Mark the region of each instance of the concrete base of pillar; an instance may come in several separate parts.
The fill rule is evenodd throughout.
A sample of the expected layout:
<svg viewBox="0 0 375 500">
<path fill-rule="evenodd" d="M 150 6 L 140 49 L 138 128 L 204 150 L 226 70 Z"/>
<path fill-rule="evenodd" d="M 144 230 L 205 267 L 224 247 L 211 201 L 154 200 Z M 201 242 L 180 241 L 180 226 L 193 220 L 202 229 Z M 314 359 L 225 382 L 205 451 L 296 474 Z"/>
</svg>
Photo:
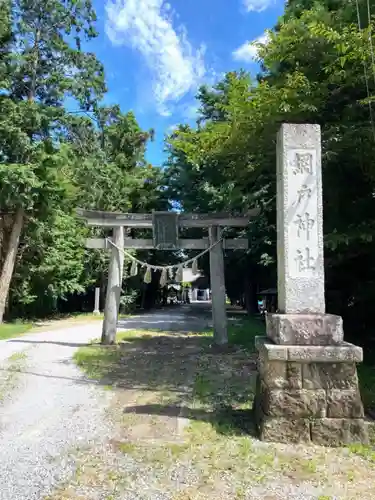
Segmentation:
<svg viewBox="0 0 375 500">
<path fill-rule="evenodd" d="M 303 346 L 277 345 L 266 337 L 257 337 L 256 342 L 258 353 L 258 376 L 255 406 L 256 423 L 260 438 L 265 441 L 284 442 L 309 442 L 321 445 L 338 446 L 354 443 L 368 443 L 368 434 L 359 390 L 356 363 L 362 361 L 362 348 L 346 343 L 333 346 Z"/>
<path fill-rule="evenodd" d="M 267 336 L 277 344 L 284 345 L 341 345 L 343 341 L 343 321 L 340 316 L 329 314 L 284 314 L 276 313 L 274 314 L 267 314 L 266 318 L 267 328 Z"/>
</svg>

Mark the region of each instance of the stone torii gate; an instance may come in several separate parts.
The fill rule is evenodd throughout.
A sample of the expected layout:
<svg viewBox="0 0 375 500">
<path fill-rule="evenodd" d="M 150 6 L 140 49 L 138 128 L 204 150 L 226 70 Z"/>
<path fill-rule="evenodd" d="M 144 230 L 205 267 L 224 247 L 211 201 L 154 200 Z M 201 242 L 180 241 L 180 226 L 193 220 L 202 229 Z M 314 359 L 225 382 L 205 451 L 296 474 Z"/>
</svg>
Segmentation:
<svg viewBox="0 0 375 500">
<path fill-rule="evenodd" d="M 259 209 L 253 209 L 244 216 L 234 217 L 228 214 L 179 214 L 175 212 L 154 212 L 150 214 L 124 213 L 116 213 L 78 209 L 77 213 L 81 218 L 85 219 L 88 225 L 113 229 L 112 238 L 91 238 L 86 241 L 86 248 L 111 250 L 102 336 L 102 343 L 111 344 L 115 342 L 117 328 L 123 272 L 123 250 L 127 249 L 190 250 L 204 250 L 210 248 L 210 274 L 212 294 L 212 310 L 215 344 L 224 345 L 228 343 L 227 330 L 226 299 L 223 249 L 239 250 L 248 248 L 248 239 L 221 239 L 222 227 L 246 227 L 250 219 L 256 217 L 259 213 Z M 208 238 L 196 239 L 179 239 L 179 228 L 208 228 Z M 125 230 L 130 228 L 153 229 L 153 239 L 136 239 L 125 237 Z"/>
</svg>

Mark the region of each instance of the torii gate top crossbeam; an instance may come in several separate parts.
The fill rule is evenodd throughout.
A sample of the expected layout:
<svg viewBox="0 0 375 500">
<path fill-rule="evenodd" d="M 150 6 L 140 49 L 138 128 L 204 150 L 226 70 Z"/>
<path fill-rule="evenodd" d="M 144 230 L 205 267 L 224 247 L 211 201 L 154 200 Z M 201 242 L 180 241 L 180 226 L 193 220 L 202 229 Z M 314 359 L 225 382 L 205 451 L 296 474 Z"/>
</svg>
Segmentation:
<svg viewBox="0 0 375 500">
<path fill-rule="evenodd" d="M 86 220 L 89 226 L 114 227 L 118 227 L 122 226 L 138 228 L 153 228 L 153 214 L 123 213 L 117 213 L 109 212 L 78 209 L 77 214 Z M 187 214 L 183 213 L 179 214 L 178 221 L 179 227 L 187 227 L 204 228 L 212 226 L 216 226 L 223 227 L 227 226 L 234 227 L 246 227 L 250 219 L 258 216 L 261 210 L 256 208 L 247 212 L 246 215 L 239 217 L 232 216 L 229 214 Z"/>
</svg>

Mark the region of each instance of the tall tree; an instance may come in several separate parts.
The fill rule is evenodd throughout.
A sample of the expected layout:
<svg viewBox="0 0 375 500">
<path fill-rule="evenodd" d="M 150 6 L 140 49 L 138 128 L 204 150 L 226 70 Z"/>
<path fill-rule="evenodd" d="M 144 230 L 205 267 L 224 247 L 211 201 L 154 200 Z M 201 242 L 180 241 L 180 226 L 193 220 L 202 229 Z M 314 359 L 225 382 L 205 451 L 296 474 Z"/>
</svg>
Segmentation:
<svg viewBox="0 0 375 500">
<path fill-rule="evenodd" d="M 73 96 L 82 108 L 88 110 L 94 107 L 105 90 L 103 68 L 94 55 L 81 50 L 82 38 L 90 39 L 97 35 L 93 27 L 96 17 L 90 0 L 15 0 L 11 3 L 12 37 L 10 44 L 11 60 L 8 68 L 7 81 L 7 92 L 1 96 L 0 109 L 3 125 L 0 141 L 1 165 L 1 191 L 7 191 L 8 197 L 2 199 L 2 211 L 12 215 L 9 231 L 2 232 L 6 249 L 0 275 L 0 323 L 3 317 L 21 234 L 25 221 L 39 210 L 49 209 L 51 200 L 47 201 L 47 197 L 62 190 L 60 174 L 55 171 L 55 157 L 60 153 L 54 142 L 55 131 L 60 125 L 60 118 L 64 114 L 62 107 L 66 96 Z M 12 182 L 15 188 L 13 197 L 9 187 Z"/>
<path fill-rule="evenodd" d="M 9 50 L 11 38 L 11 4 L 10 0 L 0 0 L 0 89 L 6 89 L 8 84 L 7 79 L 8 70 L 7 66 L 9 59 Z"/>
</svg>

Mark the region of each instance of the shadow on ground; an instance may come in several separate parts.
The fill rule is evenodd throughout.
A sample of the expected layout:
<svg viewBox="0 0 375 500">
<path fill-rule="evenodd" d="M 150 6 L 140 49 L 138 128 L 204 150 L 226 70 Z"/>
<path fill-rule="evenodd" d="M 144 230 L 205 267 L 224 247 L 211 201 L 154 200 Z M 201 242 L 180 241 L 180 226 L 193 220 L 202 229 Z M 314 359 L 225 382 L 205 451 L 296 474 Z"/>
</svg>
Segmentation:
<svg viewBox="0 0 375 500">
<path fill-rule="evenodd" d="M 194 408 L 172 405 L 149 404 L 145 405 L 129 406 L 125 408 L 124 413 L 129 414 L 162 416 L 180 418 L 184 418 L 195 421 L 209 422 L 219 434 L 230 435 L 234 434 L 237 435 L 248 434 L 254 436 L 256 435 L 252 409 L 235 409 L 231 407 L 218 407 L 210 411 L 202 409 L 194 409 Z"/>
<path fill-rule="evenodd" d="M 132 404 L 125 406 L 124 413 L 179 417 L 209 422 L 221 433 L 253 433 L 251 406 L 254 392 L 254 377 L 256 366 L 254 356 L 246 350 L 236 349 L 225 352 L 218 352 L 212 345 L 212 337 L 206 334 L 175 335 L 171 332 L 157 333 L 151 334 L 146 333 L 139 337 L 127 336 L 118 346 L 102 349 L 90 346 L 77 352 L 76 361 L 89 376 L 98 380 L 100 384 L 113 387 L 118 391 L 143 393 L 148 392 L 158 393 L 163 403 L 151 404 Z"/>
<path fill-rule="evenodd" d="M 79 348 L 82 347 L 92 345 L 91 343 L 76 343 L 72 342 L 50 341 L 46 341 L 23 339 L 12 339 L 7 341 L 10 343 L 31 344 L 32 345 L 55 345 L 65 347 Z M 99 345 L 98 343 L 98 347 L 104 347 Z"/>
</svg>

